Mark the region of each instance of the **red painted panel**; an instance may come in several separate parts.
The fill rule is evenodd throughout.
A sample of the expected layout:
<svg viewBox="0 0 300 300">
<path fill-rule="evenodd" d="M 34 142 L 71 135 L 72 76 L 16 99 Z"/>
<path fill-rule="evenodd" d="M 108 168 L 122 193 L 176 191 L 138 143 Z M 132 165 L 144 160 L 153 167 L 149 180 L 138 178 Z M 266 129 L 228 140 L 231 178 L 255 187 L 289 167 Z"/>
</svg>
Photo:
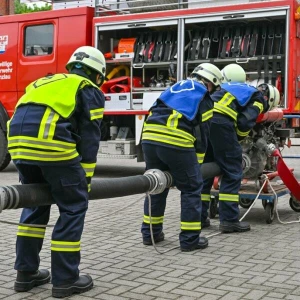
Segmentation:
<svg viewBox="0 0 300 300">
<path fill-rule="evenodd" d="M 17 51 L 17 44 L 18 28 L 16 23 L 12 24 L 0 24 L 0 92 L 7 91 L 16 91 L 16 85 L 17 57 L 16 55 Z"/>
<path fill-rule="evenodd" d="M 28 84 L 35 80 L 48 74 L 53 74 L 56 72 L 57 46 L 56 38 L 58 30 L 58 23 L 57 19 L 49 19 L 45 20 L 41 20 L 21 22 L 18 24 L 19 28 L 18 49 L 18 59 L 17 82 L 17 90 L 22 93 L 25 89 Z M 25 56 L 24 53 L 25 37 L 24 39 L 25 30 L 28 26 L 45 25 L 51 24 L 54 28 L 54 32 L 53 51 L 50 55 L 39 55 Z"/>
<path fill-rule="evenodd" d="M 87 10 L 85 15 L 76 15 L 59 18 L 59 28 L 58 39 L 57 41 L 58 45 L 57 66 L 58 72 L 66 72 L 65 66 L 69 58 L 76 49 L 81 46 L 92 45 L 92 23 L 94 12 L 93 10 Z"/>
<path fill-rule="evenodd" d="M 16 102 L 23 94 L 26 86 L 31 82 L 41 77 L 58 72 L 66 72 L 65 65 L 73 51 L 80 46 L 92 44 L 92 21 L 94 14 L 94 8 L 84 8 L 80 8 L 42 12 L 28 14 L 4 16 L 0 18 L 0 101 L 4 106 L 10 116 L 12 115 Z M 54 28 L 53 49 L 52 53 L 45 55 L 36 55 L 28 56 L 24 55 L 24 31 L 27 26 L 42 25 L 45 24 L 52 24 Z"/>
<path fill-rule="evenodd" d="M 17 98 L 16 86 L 17 78 L 17 55 L 16 57 L 17 49 L 17 45 L 18 27 L 16 23 L 10 24 L 6 24 L 0 23 L 0 101 L 7 111 L 10 116 L 13 112 Z"/>
</svg>

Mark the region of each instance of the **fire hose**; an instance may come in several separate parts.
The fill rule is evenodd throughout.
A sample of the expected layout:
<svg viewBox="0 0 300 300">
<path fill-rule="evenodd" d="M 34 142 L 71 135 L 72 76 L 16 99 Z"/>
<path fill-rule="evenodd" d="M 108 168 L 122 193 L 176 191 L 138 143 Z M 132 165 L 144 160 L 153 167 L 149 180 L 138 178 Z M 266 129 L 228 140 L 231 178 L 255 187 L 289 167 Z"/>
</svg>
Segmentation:
<svg viewBox="0 0 300 300">
<path fill-rule="evenodd" d="M 91 191 L 89 195 L 89 200 L 95 200 L 119 197 L 143 193 L 154 194 L 158 194 L 164 191 L 164 189 L 170 187 L 174 184 L 171 174 L 163 171 L 152 169 L 147 171 L 142 175 L 131 176 L 119 178 L 97 179 L 93 179 L 91 185 Z M 4 186 L 0 187 L 0 211 L 7 209 L 16 209 L 20 208 L 41 206 L 55 204 L 50 192 L 50 187 L 46 184 L 26 184 L 22 185 Z M 221 171 L 219 167 L 216 163 L 207 163 L 202 165 L 201 170 L 203 178 L 211 178 L 220 175 Z"/>
</svg>

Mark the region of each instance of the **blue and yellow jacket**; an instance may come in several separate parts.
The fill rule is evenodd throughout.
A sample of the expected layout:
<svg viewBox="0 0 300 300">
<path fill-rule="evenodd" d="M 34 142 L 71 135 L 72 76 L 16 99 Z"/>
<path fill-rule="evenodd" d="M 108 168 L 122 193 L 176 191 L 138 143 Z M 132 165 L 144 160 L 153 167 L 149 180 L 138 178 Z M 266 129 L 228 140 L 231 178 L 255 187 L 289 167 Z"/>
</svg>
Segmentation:
<svg viewBox="0 0 300 300">
<path fill-rule="evenodd" d="M 259 114 L 268 111 L 268 103 L 264 99 L 262 93 L 255 88 L 246 84 L 221 84 L 221 90 L 216 92 L 211 95 L 212 99 L 215 103 L 214 104 L 214 113 L 222 114 L 231 118 L 235 124 L 236 132 L 239 140 L 241 140 L 247 136 L 255 125 L 256 124 L 256 120 Z"/>
<path fill-rule="evenodd" d="M 12 158 L 16 163 L 20 162 L 28 164 L 51 165 L 57 164 L 66 165 L 76 162 L 80 162 L 86 173 L 87 178 L 89 183 L 94 173 L 101 134 L 100 127 L 103 117 L 105 100 L 104 96 L 97 86 L 92 83 L 85 75 L 82 71 L 76 71 L 81 75 L 73 74 L 57 74 L 52 76 L 41 78 L 27 86 L 25 94 L 20 99 L 17 104 L 15 111 L 11 119 L 8 123 L 8 149 Z"/>
<path fill-rule="evenodd" d="M 206 88 L 203 84 L 190 80 L 185 80 L 177 83 L 162 93 L 155 103 L 150 109 L 149 115 L 144 124 L 142 139 L 142 143 L 147 143 L 156 144 L 161 146 L 175 148 L 188 151 L 196 151 L 199 164 L 203 162 L 205 153 L 207 146 L 207 141 L 209 134 L 210 121 L 213 113 L 213 103 Z"/>
</svg>

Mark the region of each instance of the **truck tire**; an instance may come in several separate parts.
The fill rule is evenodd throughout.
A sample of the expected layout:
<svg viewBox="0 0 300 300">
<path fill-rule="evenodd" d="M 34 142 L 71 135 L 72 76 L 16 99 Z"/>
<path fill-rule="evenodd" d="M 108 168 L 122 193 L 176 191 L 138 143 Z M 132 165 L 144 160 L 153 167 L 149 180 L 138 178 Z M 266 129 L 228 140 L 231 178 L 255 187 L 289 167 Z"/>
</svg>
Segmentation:
<svg viewBox="0 0 300 300">
<path fill-rule="evenodd" d="M 0 171 L 4 170 L 8 165 L 10 163 L 11 159 L 10 155 L 7 149 L 7 140 L 5 132 L 0 127 Z"/>
</svg>

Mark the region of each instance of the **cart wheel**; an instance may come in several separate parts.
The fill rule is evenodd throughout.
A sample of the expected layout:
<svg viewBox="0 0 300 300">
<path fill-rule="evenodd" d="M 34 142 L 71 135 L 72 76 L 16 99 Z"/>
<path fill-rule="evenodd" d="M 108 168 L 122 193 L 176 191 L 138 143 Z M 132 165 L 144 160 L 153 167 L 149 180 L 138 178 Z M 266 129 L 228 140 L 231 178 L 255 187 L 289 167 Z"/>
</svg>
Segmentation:
<svg viewBox="0 0 300 300">
<path fill-rule="evenodd" d="M 267 224 L 271 224 L 274 218 L 274 204 L 272 203 L 266 203 L 265 209 L 266 221 Z"/>
<path fill-rule="evenodd" d="M 267 202 L 266 200 L 262 200 L 262 205 L 265 210 Z"/>
<path fill-rule="evenodd" d="M 211 199 L 210 204 L 209 210 L 210 216 L 210 218 L 213 218 L 211 219 L 215 218 L 215 217 L 218 213 L 218 198 L 216 195 L 215 197 Z"/>
<path fill-rule="evenodd" d="M 289 202 L 290 207 L 296 212 L 300 212 L 300 201 L 298 201 L 291 193 L 291 196 Z"/>
<path fill-rule="evenodd" d="M 253 201 L 252 199 L 246 198 L 240 198 L 239 201 L 239 205 L 244 208 L 246 209 L 250 207 L 252 205 Z"/>
</svg>

